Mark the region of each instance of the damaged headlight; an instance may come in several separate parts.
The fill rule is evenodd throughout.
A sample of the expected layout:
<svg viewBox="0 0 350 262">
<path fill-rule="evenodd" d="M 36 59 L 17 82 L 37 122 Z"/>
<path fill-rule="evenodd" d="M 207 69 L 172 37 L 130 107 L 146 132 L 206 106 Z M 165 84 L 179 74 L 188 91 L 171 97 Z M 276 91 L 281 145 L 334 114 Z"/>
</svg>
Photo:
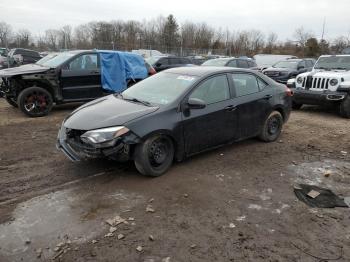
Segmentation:
<svg viewBox="0 0 350 262">
<path fill-rule="evenodd" d="M 116 127 L 112 127 L 99 129 L 88 131 L 81 135 L 82 142 L 83 141 L 92 144 L 106 144 L 109 146 L 113 146 L 114 144 L 114 140 L 119 137 L 129 132 L 129 129 L 123 126 L 118 126 Z"/>
</svg>

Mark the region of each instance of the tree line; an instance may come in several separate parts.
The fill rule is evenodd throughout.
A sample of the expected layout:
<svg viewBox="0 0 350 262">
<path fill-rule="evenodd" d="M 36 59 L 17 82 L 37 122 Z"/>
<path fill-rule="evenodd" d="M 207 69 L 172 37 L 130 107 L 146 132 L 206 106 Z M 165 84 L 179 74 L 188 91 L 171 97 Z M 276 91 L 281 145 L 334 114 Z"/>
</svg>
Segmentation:
<svg viewBox="0 0 350 262">
<path fill-rule="evenodd" d="M 300 57 L 316 57 L 322 54 L 339 53 L 345 48 L 350 46 L 350 35 L 345 35 L 332 39 L 317 39 L 313 33 L 303 27 L 297 28 L 292 34 L 292 40 L 279 41 L 277 34 L 273 32 L 266 34 L 259 30 L 246 30 L 238 31 L 213 27 L 204 22 L 196 23 L 189 21 L 179 24 L 174 16 L 170 14 L 166 17 L 160 16 L 154 19 L 139 21 L 131 20 L 127 21 L 117 20 L 107 22 L 103 21 L 94 21 L 74 27 L 67 25 L 57 29 L 47 29 L 44 34 L 34 35 L 27 29 L 13 30 L 11 25 L 0 21 L 0 46 L 11 48 L 17 47 L 34 49 L 41 51 L 57 51 L 71 49 L 104 49 L 125 50 L 129 51 L 133 49 L 154 49 L 166 53 L 185 56 L 194 55 L 213 54 L 235 56 L 252 56 L 259 53 L 296 55 Z"/>
</svg>

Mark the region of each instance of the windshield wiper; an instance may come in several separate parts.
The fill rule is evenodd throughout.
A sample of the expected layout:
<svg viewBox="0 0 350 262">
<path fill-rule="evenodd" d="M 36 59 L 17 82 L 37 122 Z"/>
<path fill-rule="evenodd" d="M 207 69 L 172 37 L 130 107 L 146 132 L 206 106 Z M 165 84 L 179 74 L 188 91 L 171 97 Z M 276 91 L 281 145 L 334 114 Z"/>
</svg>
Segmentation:
<svg viewBox="0 0 350 262">
<path fill-rule="evenodd" d="M 142 100 L 136 99 L 138 98 L 124 97 L 121 95 L 122 99 L 129 101 L 136 102 L 136 103 L 140 103 L 147 106 L 152 106 L 152 104 L 150 102 Z"/>
<path fill-rule="evenodd" d="M 336 67 L 338 68 L 334 68 L 332 69 L 339 70 L 350 70 L 344 67 Z"/>
</svg>

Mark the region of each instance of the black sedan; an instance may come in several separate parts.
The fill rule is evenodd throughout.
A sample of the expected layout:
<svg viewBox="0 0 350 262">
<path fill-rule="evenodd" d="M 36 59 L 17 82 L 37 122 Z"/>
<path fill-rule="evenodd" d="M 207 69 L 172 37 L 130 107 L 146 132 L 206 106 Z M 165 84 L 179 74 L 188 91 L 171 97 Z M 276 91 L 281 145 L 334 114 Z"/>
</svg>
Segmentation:
<svg viewBox="0 0 350 262">
<path fill-rule="evenodd" d="M 299 74 L 312 70 L 314 63 L 315 65 L 315 60 L 313 59 L 289 59 L 287 60 L 279 61 L 271 67 L 264 70 L 263 73 L 269 77 L 280 83 L 287 84 L 288 80 L 294 78 Z"/>
<path fill-rule="evenodd" d="M 190 67 L 171 69 L 155 75 L 138 83 L 121 93 L 100 98 L 84 105 L 72 112 L 64 121 L 59 132 L 57 146 L 72 160 L 76 161 L 92 158 L 108 158 L 120 161 L 134 160 L 136 167 L 141 174 L 152 176 L 158 176 L 164 174 L 170 167 L 174 159 L 180 161 L 189 156 L 232 142 L 257 136 L 262 140 L 268 142 L 274 141 L 279 137 L 283 125 L 288 119 L 291 108 L 291 91 L 284 86 L 275 82 L 262 74 L 249 70 L 218 67 Z"/>
</svg>

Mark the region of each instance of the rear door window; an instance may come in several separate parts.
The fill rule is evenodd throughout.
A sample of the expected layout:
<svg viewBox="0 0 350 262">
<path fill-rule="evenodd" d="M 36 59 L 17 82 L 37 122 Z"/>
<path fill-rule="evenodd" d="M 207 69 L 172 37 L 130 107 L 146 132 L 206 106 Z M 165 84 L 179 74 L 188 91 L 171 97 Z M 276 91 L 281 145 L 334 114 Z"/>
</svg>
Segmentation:
<svg viewBox="0 0 350 262">
<path fill-rule="evenodd" d="M 257 79 L 254 75 L 250 74 L 242 73 L 235 73 L 231 75 L 234 85 L 234 87 L 236 92 L 236 96 L 239 97 L 259 92 L 260 91 Z"/>
<path fill-rule="evenodd" d="M 237 60 L 234 60 L 230 61 L 227 65 L 227 66 L 232 67 L 238 68 L 236 67 L 238 67 L 237 62 Z"/>
<path fill-rule="evenodd" d="M 248 64 L 247 61 L 243 60 L 237 60 L 237 66 L 240 68 L 248 68 Z"/>
</svg>

